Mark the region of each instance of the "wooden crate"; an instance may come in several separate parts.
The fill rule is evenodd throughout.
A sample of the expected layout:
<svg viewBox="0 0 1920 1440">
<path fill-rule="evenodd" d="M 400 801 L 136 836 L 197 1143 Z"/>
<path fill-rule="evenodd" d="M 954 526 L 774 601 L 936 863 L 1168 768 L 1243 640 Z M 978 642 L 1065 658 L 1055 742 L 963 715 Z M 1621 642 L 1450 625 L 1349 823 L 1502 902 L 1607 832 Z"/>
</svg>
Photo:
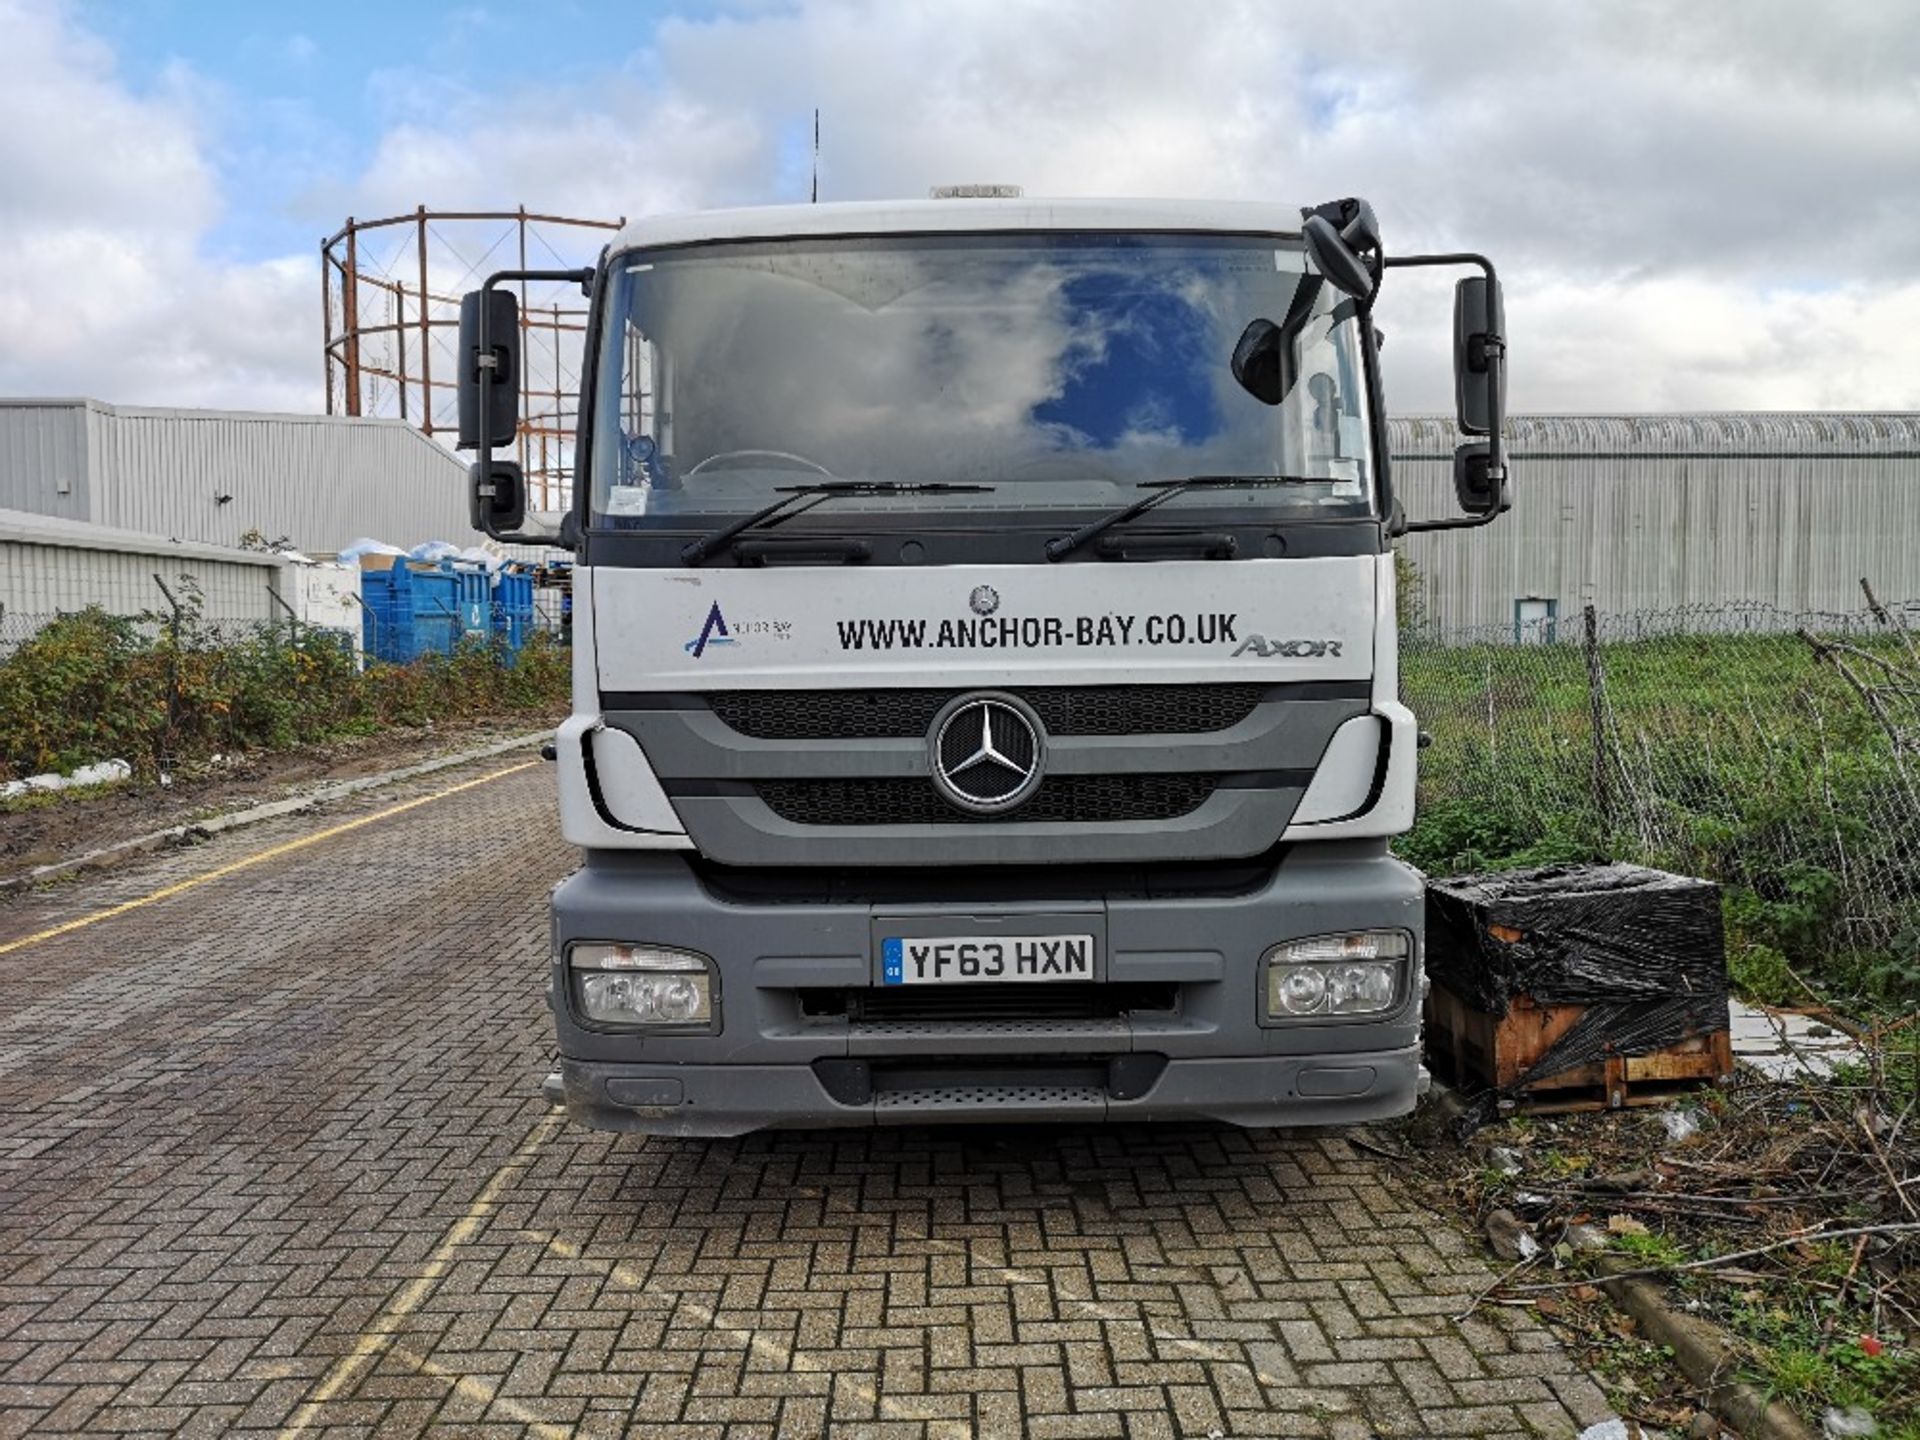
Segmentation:
<svg viewBox="0 0 1920 1440">
<path fill-rule="evenodd" d="M 1515 996 L 1505 1017 L 1479 1011 L 1435 981 L 1424 1006 L 1428 1063 L 1438 1077 L 1465 1093 L 1491 1089 L 1511 1094 L 1523 1109 L 1538 1113 L 1607 1109 L 1662 1103 L 1677 1094 L 1726 1079 L 1734 1070 L 1729 1033 L 1724 1029 L 1689 1036 L 1657 1051 L 1639 1055 L 1612 1055 L 1541 1078 L 1520 1088 L 1520 1079 L 1580 1018 L 1588 1008 L 1582 1004 L 1536 1005 L 1529 996 Z"/>
</svg>

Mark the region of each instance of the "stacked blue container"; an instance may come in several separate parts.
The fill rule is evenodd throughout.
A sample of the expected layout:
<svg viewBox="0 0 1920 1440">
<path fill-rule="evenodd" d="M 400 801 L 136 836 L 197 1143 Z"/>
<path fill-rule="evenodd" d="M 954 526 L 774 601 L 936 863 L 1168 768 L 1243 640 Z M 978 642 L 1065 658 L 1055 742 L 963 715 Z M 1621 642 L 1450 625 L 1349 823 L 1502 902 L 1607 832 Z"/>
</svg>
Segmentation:
<svg viewBox="0 0 1920 1440">
<path fill-rule="evenodd" d="M 364 641 L 367 654 L 387 663 L 407 664 L 428 653 L 451 654 L 465 636 L 487 639 L 490 629 L 489 577 L 481 569 L 398 560 L 388 570 L 364 570 L 361 579 Z"/>
<path fill-rule="evenodd" d="M 494 578 L 493 625 L 494 634 L 511 650 L 518 652 L 534 629 L 533 579 L 530 574 L 502 569 Z"/>
</svg>

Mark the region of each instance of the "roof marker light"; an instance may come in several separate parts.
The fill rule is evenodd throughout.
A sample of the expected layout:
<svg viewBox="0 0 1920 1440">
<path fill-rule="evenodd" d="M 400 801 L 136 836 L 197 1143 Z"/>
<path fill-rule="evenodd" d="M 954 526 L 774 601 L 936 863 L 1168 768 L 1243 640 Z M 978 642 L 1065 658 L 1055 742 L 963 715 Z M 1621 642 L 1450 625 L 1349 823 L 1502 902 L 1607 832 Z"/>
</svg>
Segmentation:
<svg viewBox="0 0 1920 1440">
<path fill-rule="evenodd" d="M 933 200 L 953 199 L 1020 199 L 1023 194 L 1023 187 L 1016 184 L 986 184 L 977 183 L 933 186 L 928 193 Z"/>
</svg>

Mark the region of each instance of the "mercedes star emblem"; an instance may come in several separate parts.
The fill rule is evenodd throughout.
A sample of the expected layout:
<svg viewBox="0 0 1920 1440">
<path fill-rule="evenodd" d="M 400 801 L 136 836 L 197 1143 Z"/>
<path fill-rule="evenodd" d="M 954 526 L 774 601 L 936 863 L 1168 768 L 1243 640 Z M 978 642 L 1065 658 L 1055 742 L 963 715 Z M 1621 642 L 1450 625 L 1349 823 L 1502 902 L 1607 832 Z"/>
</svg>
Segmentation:
<svg viewBox="0 0 1920 1440">
<path fill-rule="evenodd" d="M 929 736 L 930 763 L 935 786 L 949 802 L 974 814 L 996 814 L 1012 810 L 1030 797 L 1041 781 L 1044 755 L 1041 724 L 1031 708 L 1014 696 L 998 693 L 977 693 L 956 698 L 937 716 Z"/>
<path fill-rule="evenodd" d="M 979 585 L 972 590 L 969 597 L 969 605 L 974 613 L 983 617 L 992 614 L 998 609 L 1000 598 L 996 590 L 991 585 Z"/>
</svg>

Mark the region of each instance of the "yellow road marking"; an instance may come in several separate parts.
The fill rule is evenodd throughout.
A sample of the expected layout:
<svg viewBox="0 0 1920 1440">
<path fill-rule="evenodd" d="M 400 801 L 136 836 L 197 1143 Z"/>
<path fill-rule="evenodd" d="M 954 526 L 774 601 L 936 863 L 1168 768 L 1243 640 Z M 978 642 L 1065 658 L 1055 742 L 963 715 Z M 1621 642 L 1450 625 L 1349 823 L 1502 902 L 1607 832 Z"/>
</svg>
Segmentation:
<svg viewBox="0 0 1920 1440">
<path fill-rule="evenodd" d="M 81 929 L 180 894 L 207 883 L 357 829 L 536 766 L 540 761 L 528 761 L 388 808 L 276 846 L 146 894 L 0 945 L 1 956 Z"/>
<path fill-rule="evenodd" d="M 551 1138 L 563 1122 L 563 1112 L 554 1111 L 541 1120 L 518 1149 L 493 1176 L 469 1209 L 446 1233 L 419 1276 L 409 1282 L 360 1334 L 353 1349 L 334 1364 L 279 1435 L 283 1438 L 300 1434 L 317 1419 L 321 1406 L 348 1390 L 398 1335 L 400 1323 L 428 1298 L 451 1265 L 455 1250 L 473 1240 L 492 1213 L 502 1192 L 530 1165 L 535 1152 Z"/>
<path fill-rule="evenodd" d="M 1056 1306 L 1078 1308 L 1086 1317 L 1105 1323 L 1136 1324 L 1163 1348 L 1192 1354 L 1203 1362 L 1214 1360 L 1220 1343 L 1160 1334 L 1141 1316 L 1110 1304 L 1091 1299 L 1050 1295 Z M 957 1242 L 941 1240 L 923 1242 L 931 1249 L 966 1259 L 971 1269 L 1004 1285 L 1035 1285 L 1047 1287 L 1051 1295 L 1051 1279 L 1043 1272 L 1023 1271 L 1009 1267 L 975 1262 L 970 1248 Z M 1247 1359 L 1248 1367 L 1258 1381 L 1268 1386 L 1283 1387 L 1297 1383 L 1269 1373 Z"/>
<path fill-rule="evenodd" d="M 497 1385 L 479 1377 L 455 1372 L 409 1350 L 395 1345 L 390 1353 L 419 1373 L 449 1382 L 453 1390 L 468 1399 L 525 1425 L 533 1435 L 543 1440 L 566 1440 L 575 1433 L 573 1427 L 540 1420 L 531 1409 L 518 1403 L 510 1397 L 497 1396 Z"/>
<path fill-rule="evenodd" d="M 761 1331 L 720 1324 L 717 1311 L 676 1291 L 671 1295 L 674 1310 L 686 1312 L 711 1331 L 741 1339 L 752 1352 L 783 1370 L 792 1370 L 795 1346 Z M 589 1256 L 579 1247 L 556 1236 L 523 1229 L 523 1235 L 544 1245 L 549 1252 L 571 1261 L 598 1268 L 603 1274 L 638 1292 L 649 1293 L 647 1278 L 622 1262 Z M 883 1415 L 899 1415 L 906 1407 L 906 1401 L 915 1397 L 893 1397 L 880 1394 L 875 1385 L 862 1377 L 862 1372 L 834 1370 L 827 1372 L 831 1377 L 828 1398 L 831 1403 L 832 1381 L 847 1380 L 846 1389 L 861 1401 L 876 1408 Z"/>
</svg>

